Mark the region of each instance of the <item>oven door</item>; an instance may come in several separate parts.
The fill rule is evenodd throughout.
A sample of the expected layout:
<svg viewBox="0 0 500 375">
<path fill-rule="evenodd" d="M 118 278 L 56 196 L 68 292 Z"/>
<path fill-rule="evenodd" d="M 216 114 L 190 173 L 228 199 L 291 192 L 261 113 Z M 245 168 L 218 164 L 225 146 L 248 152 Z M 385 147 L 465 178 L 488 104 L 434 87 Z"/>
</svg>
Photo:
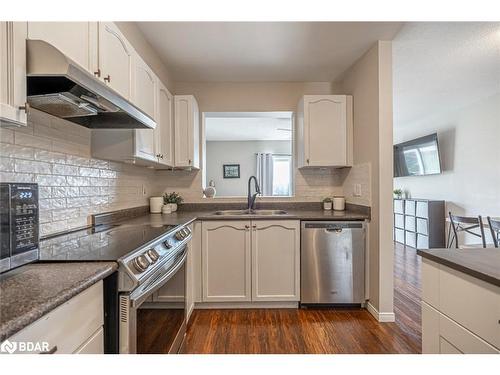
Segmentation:
<svg viewBox="0 0 500 375">
<path fill-rule="evenodd" d="M 146 282 L 132 292 L 119 294 L 119 331 L 120 353 L 136 353 L 162 354 L 178 353 L 186 333 L 185 311 L 186 303 L 185 266 L 187 254 L 186 246 L 176 257 L 158 271 Z M 158 308 L 148 308 L 144 306 L 158 290 L 162 290 L 162 303 L 158 304 Z"/>
</svg>

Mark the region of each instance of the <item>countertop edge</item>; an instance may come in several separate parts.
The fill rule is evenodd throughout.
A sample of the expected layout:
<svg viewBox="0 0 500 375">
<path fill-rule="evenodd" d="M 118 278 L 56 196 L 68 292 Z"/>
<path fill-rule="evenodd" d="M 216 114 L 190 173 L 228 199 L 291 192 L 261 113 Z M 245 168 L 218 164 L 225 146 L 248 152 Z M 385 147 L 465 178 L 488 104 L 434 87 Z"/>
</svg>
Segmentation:
<svg viewBox="0 0 500 375">
<path fill-rule="evenodd" d="M 68 288 L 53 298 L 44 303 L 37 305 L 37 308 L 20 316 L 15 319 L 10 321 L 6 329 L 0 332 L 0 342 L 16 334 L 66 302 L 77 295 L 108 276 L 117 270 L 118 266 L 117 264 L 114 265 L 110 265 L 105 269 L 97 273 L 90 278 L 72 287 Z"/>
<path fill-rule="evenodd" d="M 488 274 L 464 265 L 428 252 L 424 250 L 417 249 L 417 254 L 425 258 L 453 269 L 493 285 L 500 287 L 500 279 Z"/>
</svg>

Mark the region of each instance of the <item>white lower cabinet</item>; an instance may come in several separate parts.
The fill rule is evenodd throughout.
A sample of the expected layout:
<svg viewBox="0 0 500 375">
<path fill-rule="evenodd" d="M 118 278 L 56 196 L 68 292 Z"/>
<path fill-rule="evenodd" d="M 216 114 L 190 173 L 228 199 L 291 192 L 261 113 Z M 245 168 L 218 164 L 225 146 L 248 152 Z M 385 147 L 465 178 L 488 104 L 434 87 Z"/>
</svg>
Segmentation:
<svg viewBox="0 0 500 375">
<path fill-rule="evenodd" d="M 53 354 L 69 354 L 73 353 L 102 354 L 104 350 L 104 344 L 103 327 L 104 321 L 103 298 L 103 282 L 100 281 L 63 304 L 8 339 L 11 342 L 22 343 L 47 343 L 47 347 L 31 352 L 31 354 L 43 351 Z M 18 351 L 21 346 L 17 345 Z"/>
<path fill-rule="evenodd" d="M 203 302 L 234 302 L 251 301 L 251 234 L 249 221 L 205 221 L 202 225 L 202 287 L 203 293 L 202 298 Z"/>
<path fill-rule="evenodd" d="M 300 222 L 293 221 L 261 220 L 263 221 L 252 221 L 252 301 L 300 301 Z"/>
<path fill-rule="evenodd" d="M 300 301 L 300 225 L 298 221 L 292 220 L 235 220 L 233 221 L 204 221 L 202 225 L 202 302 Z"/>
<path fill-rule="evenodd" d="M 444 353 L 500 353 L 500 325 L 498 319 L 500 315 L 500 288 L 471 276 L 436 263 L 424 258 L 422 264 L 422 351 L 427 354 Z"/>
</svg>

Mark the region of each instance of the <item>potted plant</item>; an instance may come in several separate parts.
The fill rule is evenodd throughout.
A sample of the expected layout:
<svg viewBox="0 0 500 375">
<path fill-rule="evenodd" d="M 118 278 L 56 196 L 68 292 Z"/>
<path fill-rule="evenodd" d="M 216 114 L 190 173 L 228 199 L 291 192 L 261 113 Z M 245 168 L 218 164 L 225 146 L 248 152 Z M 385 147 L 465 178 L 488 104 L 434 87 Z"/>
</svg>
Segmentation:
<svg viewBox="0 0 500 375">
<path fill-rule="evenodd" d="M 333 201 L 332 198 L 328 197 L 323 200 L 323 206 L 324 210 L 331 210 L 332 208 Z"/>
<path fill-rule="evenodd" d="M 170 206 L 171 207 L 171 211 L 174 212 L 177 210 L 179 204 L 183 202 L 183 198 L 178 193 L 174 192 L 170 193 L 165 193 L 163 197 L 164 201 L 165 204 Z"/>
<path fill-rule="evenodd" d="M 403 193 L 402 189 L 394 189 L 393 191 L 395 198 L 400 199 L 402 198 Z"/>
</svg>

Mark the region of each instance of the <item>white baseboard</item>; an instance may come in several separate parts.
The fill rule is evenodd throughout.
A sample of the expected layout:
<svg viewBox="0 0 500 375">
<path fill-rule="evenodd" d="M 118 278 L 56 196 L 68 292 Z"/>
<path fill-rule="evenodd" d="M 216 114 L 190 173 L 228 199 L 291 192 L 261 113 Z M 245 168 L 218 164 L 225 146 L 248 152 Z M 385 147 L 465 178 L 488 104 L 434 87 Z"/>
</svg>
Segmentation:
<svg viewBox="0 0 500 375">
<path fill-rule="evenodd" d="M 282 302 L 211 302 L 195 303 L 195 309 L 238 309 L 267 308 L 287 308 L 294 309 L 298 308 L 298 302 L 288 302 L 284 301 Z"/>
<path fill-rule="evenodd" d="M 368 311 L 373 316 L 380 322 L 394 322 L 395 320 L 395 316 L 394 312 L 389 312 L 391 313 L 385 312 L 380 312 L 369 302 L 368 302 L 366 307 Z"/>
</svg>

